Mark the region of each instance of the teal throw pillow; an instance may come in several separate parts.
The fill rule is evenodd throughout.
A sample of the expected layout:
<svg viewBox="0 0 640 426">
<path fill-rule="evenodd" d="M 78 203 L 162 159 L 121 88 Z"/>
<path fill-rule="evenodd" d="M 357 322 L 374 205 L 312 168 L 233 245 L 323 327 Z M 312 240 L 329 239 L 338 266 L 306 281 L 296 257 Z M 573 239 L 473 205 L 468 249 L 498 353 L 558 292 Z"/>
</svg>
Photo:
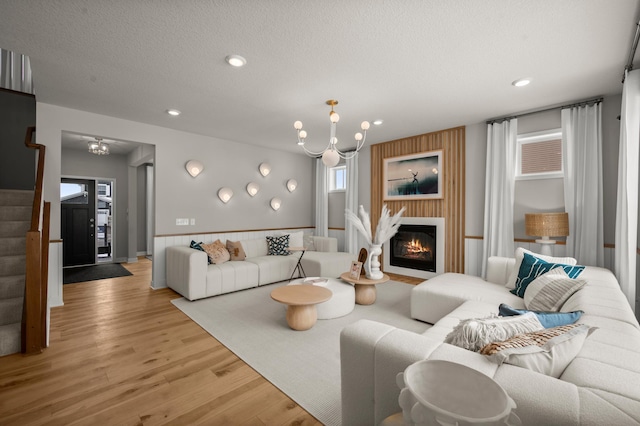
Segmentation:
<svg viewBox="0 0 640 426">
<path fill-rule="evenodd" d="M 506 304 L 500 304 L 499 309 L 499 316 L 510 316 L 521 315 L 532 311 L 538 318 L 538 319 L 544 328 L 551 328 L 566 325 L 573 324 L 580 318 L 584 311 L 560 312 L 535 311 L 520 309 L 516 309 Z"/>
<path fill-rule="evenodd" d="M 205 252 L 205 251 L 201 246 L 202 242 L 196 243 L 193 239 L 190 244 L 190 248 Z M 211 261 L 209 257 L 207 256 L 208 265 L 209 264 L 211 264 Z"/>
<path fill-rule="evenodd" d="M 578 277 L 585 267 L 580 265 L 573 266 L 569 265 L 548 262 L 524 252 L 524 255 L 515 284 L 515 288 L 509 291 L 514 294 L 522 298 L 528 285 L 539 276 L 555 268 L 562 268 L 570 278 L 574 279 Z"/>
<path fill-rule="evenodd" d="M 289 246 L 289 234 L 280 237 L 268 236 L 266 238 L 268 246 L 268 255 L 272 255 L 285 256 L 291 254 L 288 250 Z"/>
</svg>

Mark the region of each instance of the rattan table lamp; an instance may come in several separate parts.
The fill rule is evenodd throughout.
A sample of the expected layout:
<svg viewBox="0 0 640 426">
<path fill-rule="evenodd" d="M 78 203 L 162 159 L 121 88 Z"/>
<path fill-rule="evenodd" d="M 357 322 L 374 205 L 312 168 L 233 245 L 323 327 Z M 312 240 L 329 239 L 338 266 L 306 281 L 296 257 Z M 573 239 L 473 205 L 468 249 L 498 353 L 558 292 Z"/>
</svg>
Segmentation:
<svg viewBox="0 0 640 426">
<path fill-rule="evenodd" d="M 556 240 L 550 239 L 550 237 L 555 237 L 568 236 L 569 232 L 568 213 L 564 212 L 558 212 L 554 213 L 529 213 L 525 214 L 525 223 L 526 235 L 531 236 L 542 237 L 534 241 L 542 246 L 540 254 L 552 256 L 551 245 L 556 244 Z"/>
</svg>

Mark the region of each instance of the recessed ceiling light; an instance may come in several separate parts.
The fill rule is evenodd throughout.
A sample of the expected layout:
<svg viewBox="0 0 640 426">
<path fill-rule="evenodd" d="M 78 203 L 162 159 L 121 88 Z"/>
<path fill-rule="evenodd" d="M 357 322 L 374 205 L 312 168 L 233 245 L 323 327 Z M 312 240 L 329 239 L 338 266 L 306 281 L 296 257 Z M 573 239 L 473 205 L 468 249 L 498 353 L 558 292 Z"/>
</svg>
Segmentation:
<svg viewBox="0 0 640 426">
<path fill-rule="evenodd" d="M 523 79 L 519 79 L 512 82 L 512 85 L 516 87 L 523 87 L 529 84 L 530 84 L 531 80 L 528 78 L 521 78 Z"/>
<path fill-rule="evenodd" d="M 244 66 L 247 62 L 245 58 L 241 56 L 237 55 L 230 55 L 225 58 L 225 59 L 228 64 L 235 67 L 240 67 Z"/>
<path fill-rule="evenodd" d="M 381 125 L 383 122 L 383 120 L 382 119 L 378 119 L 374 121 L 373 120 L 373 124 L 377 126 Z"/>
<path fill-rule="evenodd" d="M 168 115 L 175 116 L 179 116 L 181 113 L 182 112 L 176 109 L 169 109 L 166 111 Z"/>
</svg>

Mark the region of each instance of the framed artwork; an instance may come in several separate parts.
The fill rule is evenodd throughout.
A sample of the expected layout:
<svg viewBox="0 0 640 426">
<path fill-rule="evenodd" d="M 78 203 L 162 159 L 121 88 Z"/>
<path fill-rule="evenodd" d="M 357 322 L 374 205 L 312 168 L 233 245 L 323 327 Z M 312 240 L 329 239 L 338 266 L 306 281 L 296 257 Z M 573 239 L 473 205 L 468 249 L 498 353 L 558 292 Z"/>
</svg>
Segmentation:
<svg viewBox="0 0 640 426">
<path fill-rule="evenodd" d="M 355 279 L 359 279 L 361 272 L 363 263 L 358 261 L 352 261 L 352 264 L 350 270 L 350 275 L 349 273 L 350 278 Z"/>
<path fill-rule="evenodd" d="M 443 151 L 439 150 L 403 156 L 384 159 L 383 178 L 383 200 L 407 200 L 430 199 L 443 199 L 442 182 L 442 163 Z"/>
</svg>

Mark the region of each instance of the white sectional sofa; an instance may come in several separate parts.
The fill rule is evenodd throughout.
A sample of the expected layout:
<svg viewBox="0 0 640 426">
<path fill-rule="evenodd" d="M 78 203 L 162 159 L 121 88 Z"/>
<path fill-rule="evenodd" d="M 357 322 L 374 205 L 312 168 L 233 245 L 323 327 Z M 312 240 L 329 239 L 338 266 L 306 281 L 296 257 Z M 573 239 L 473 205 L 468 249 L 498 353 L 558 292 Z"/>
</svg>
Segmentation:
<svg viewBox="0 0 640 426">
<path fill-rule="evenodd" d="M 290 279 L 301 252 L 294 252 L 288 256 L 278 256 L 268 255 L 268 246 L 265 238 L 241 240 L 246 256 L 245 261 L 228 261 L 217 265 L 213 264 L 207 265 L 207 253 L 184 246 L 175 246 L 166 248 L 166 265 L 167 285 L 190 301 Z M 307 276 L 315 276 L 337 278 L 342 273 L 349 270 L 352 261 L 358 257 L 349 253 L 337 252 L 337 238 L 312 236 L 315 250 L 305 252 L 300 262 Z"/>
<path fill-rule="evenodd" d="M 585 341 L 580 351 L 560 376 L 556 378 L 513 365 L 492 363 L 486 356 L 444 342 L 446 335 L 463 319 L 484 317 L 497 313 L 499 304 L 506 303 L 516 308 L 524 308 L 522 299 L 510 293 L 505 284 L 514 266 L 514 259 L 490 258 L 488 270 L 488 281 L 461 274 L 447 273 L 418 285 L 412 290 L 411 311 L 412 317 L 435 325 L 421 335 L 376 322 L 361 320 L 345 328 L 341 335 L 342 408 L 343 425 L 377 425 L 388 416 L 401 411 L 398 403 L 399 389 L 396 383 L 396 375 L 418 360 L 437 359 L 453 361 L 476 369 L 493 378 L 507 391 L 517 404 L 516 413 L 526 425 L 640 425 L 640 327 L 614 275 L 606 269 L 587 266 L 579 277 L 588 283 L 564 303 L 561 312 L 585 311 L 578 322 L 597 328 Z"/>
</svg>

